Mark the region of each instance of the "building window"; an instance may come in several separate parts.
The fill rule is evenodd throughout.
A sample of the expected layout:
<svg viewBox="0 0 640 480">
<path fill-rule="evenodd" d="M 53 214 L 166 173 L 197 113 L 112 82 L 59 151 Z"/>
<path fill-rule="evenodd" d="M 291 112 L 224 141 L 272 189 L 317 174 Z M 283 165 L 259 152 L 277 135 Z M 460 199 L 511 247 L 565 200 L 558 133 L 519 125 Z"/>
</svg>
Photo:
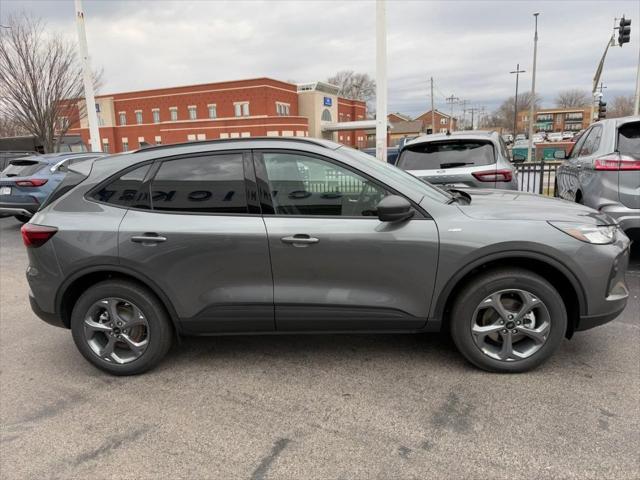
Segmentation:
<svg viewBox="0 0 640 480">
<path fill-rule="evenodd" d="M 279 131 L 275 131 L 271 130 L 273 131 L 267 131 L 266 134 L 268 136 L 279 136 Z"/>
<path fill-rule="evenodd" d="M 144 137 L 140 136 L 139 138 L 138 136 L 138 142 L 141 146 L 142 144 L 142 143 L 146 142 L 145 141 Z"/>
<path fill-rule="evenodd" d="M 160 145 L 162 144 L 162 140 L 161 136 L 155 136 L 155 141 L 156 145 Z"/>
<path fill-rule="evenodd" d="M 324 109 L 321 116 L 321 120 L 324 121 L 331 122 L 332 120 L 332 118 L 331 113 L 329 109 Z"/>
<path fill-rule="evenodd" d="M 192 120 L 196 120 L 197 118 L 197 110 L 196 106 L 190 106 L 188 107 L 188 111 L 189 119 Z"/>
<path fill-rule="evenodd" d="M 122 126 L 126 125 L 126 113 L 124 112 L 119 112 L 119 124 Z"/>
<path fill-rule="evenodd" d="M 209 119 L 214 119 L 217 117 L 217 113 L 216 104 L 209 104 L 208 107 L 208 113 Z"/>
<path fill-rule="evenodd" d="M 188 134 L 187 137 L 187 141 L 195 141 L 196 139 L 196 135 L 194 134 Z"/>
<path fill-rule="evenodd" d="M 448 131 L 447 128 L 441 128 L 440 131 L 440 133 L 446 133 Z"/>
<path fill-rule="evenodd" d="M 101 109 L 100 111 L 100 105 L 99 103 L 95 103 L 95 109 L 96 113 L 100 113 Z"/>
<path fill-rule="evenodd" d="M 237 102 L 235 103 L 234 104 L 234 112 L 236 117 L 250 116 L 249 107 L 249 102 Z"/>
<path fill-rule="evenodd" d="M 123 137 L 122 140 L 122 150 L 123 152 L 127 152 L 129 149 L 128 139 L 125 137 Z"/>
<path fill-rule="evenodd" d="M 109 142 L 108 138 L 103 138 L 102 143 L 102 151 L 105 153 L 109 153 Z"/>
<path fill-rule="evenodd" d="M 290 112 L 290 104 L 280 102 L 276 102 L 276 107 L 277 115 L 282 116 L 289 116 Z"/>
<path fill-rule="evenodd" d="M 250 137 L 251 135 L 251 133 L 249 132 L 241 132 L 241 137 L 243 138 Z"/>
<path fill-rule="evenodd" d="M 178 112 L 177 107 L 171 107 L 170 110 L 170 117 L 171 121 L 177 121 L 178 119 Z"/>
<path fill-rule="evenodd" d="M 198 133 L 196 137 L 197 139 L 197 140 L 201 141 L 206 140 L 206 135 L 203 133 L 199 133 L 199 135 Z"/>
<path fill-rule="evenodd" d="M 62 116 L 61 118 L 60 116 L 59 127 L 62 131 L 63 130 L 67 129 L 69 126 L 69 121 L 68 117 L 64 116 Z"/>
<path fill-rule="evenodd" d="M 160 112 L 158 108 L 152 110 L 153 120 L 154 123 L 160 123 Z"/>
<path fill-rule="evenodd" d="M 142 112 L 141 110 L 137 110 L 135 111 L 136 123 L 138 124 L 142 124 L 143 119 L 142 118 Z"/>
<path fill-rule="evenodd" d="M 447 125 L 448 121 L 448 119 L 443 117 L 444 118 L 440 118 L 440 124 L 443 125 Z"/>
</svg>

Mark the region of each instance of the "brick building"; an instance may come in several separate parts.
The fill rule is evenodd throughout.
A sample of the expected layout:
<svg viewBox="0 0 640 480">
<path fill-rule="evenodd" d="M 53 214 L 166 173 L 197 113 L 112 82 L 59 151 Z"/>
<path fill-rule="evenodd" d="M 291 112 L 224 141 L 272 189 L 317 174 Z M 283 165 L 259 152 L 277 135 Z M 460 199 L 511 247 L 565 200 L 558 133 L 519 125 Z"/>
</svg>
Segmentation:
<svg viewBox="0 0 640 480">
<path fill-rule="evenodd" d="M 452 125 L 452 131 L 457 131 L 457 120 L 454 116 L 451 121 L 451 116 L 444 113 L 436 109 L 434 113 L 435 119 L 435 129 L 432 125 L 432 114 L 430 110 L 416 117 L 415 120 L 420 120 L 424 122 L 424 131 L 431 133 L 446 133 L 450 129 L 450 125 Z"/>
<path fill-rule="evenodd" d="M 96 96 L 101 144 L 104 151 L 115 153 L 139 148 L 142 143 L 157 144 L 178 143 L 197 140 L 259 136 L 310 136 L 332 139 L 351 146 L 363 147 L 366 142 L 365 133 L 355 127 L 350 129 L 348 123 L 366 118 L 366 106 L 364 102 L 344 99 L 337 96 L 337 87 L 320 82 L 298 85 L 267 78 L 245 80 L 156 89 Z M 80 134 L 85 143 L 89 144 L 88 124 L 85 117 L 77 123 L 71 120 L 75 115 L 60 120 L 73 122 L 68 134 Z M 331 126 L 341 125 L 340 134 Z"/>
<path fill-rule="evenodd" d="M 577 132 L 588 127 L 590 123 L 591 107 L 578 107 L 576 108 L 560 108 L 541 109 L 535 112 L 534 132 L 561 132 L 568 131 Z M 517 128 L 518 132 L 527 132 L 529 127 L 529 111 L 520 111 L 517 117 Z"/>
</svg>

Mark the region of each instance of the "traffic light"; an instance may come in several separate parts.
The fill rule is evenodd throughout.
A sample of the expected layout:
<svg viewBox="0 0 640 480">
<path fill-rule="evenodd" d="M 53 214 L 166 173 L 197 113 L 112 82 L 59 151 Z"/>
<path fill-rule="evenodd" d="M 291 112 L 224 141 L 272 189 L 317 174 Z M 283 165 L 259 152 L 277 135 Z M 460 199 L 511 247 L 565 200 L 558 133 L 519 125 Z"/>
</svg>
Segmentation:
<svg viewBox="0 0 640 480">
<path fill-rule="evenodd" d="M 606 118 L 606 106 L 607 104 L 600 99 L 598 103 L 598 117 L 597 115 L 598 120 L 600 120 Z"/>
<path fill-rule="evenodd" d="M 620 20 L 619 24 L 618 33 L 618 45 L 621 46 L 625 43 L 629 43 L 631 34 L 631 19 L 627 19 L 623 16 Z"/>
</svg>

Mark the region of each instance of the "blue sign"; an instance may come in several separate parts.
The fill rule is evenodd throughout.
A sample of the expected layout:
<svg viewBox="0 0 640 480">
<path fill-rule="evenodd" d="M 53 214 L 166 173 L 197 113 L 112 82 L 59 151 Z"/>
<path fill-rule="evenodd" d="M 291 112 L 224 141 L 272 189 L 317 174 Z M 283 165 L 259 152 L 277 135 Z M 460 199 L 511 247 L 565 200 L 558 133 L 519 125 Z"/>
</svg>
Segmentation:
<svg viewBox="0 0 640 480">
<path fill-rule="evenodd" d="M 328 107 L 332 106 L 332 98 L 330 97 L 324 97 L 324 106 L 328 106 Z"/>
</svg>

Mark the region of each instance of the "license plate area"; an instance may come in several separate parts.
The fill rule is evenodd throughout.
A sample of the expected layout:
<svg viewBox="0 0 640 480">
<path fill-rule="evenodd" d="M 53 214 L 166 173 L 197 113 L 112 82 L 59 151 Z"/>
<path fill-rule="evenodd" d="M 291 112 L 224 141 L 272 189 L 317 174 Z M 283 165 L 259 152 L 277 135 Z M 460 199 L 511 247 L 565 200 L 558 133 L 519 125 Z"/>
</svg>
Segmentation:
<svg viewBox="0 0 640 480">
<path fill-rule="evenodd" d="M 11 187 L 0 187 L 0 195 L 11 195 Z"/>
</svg>

